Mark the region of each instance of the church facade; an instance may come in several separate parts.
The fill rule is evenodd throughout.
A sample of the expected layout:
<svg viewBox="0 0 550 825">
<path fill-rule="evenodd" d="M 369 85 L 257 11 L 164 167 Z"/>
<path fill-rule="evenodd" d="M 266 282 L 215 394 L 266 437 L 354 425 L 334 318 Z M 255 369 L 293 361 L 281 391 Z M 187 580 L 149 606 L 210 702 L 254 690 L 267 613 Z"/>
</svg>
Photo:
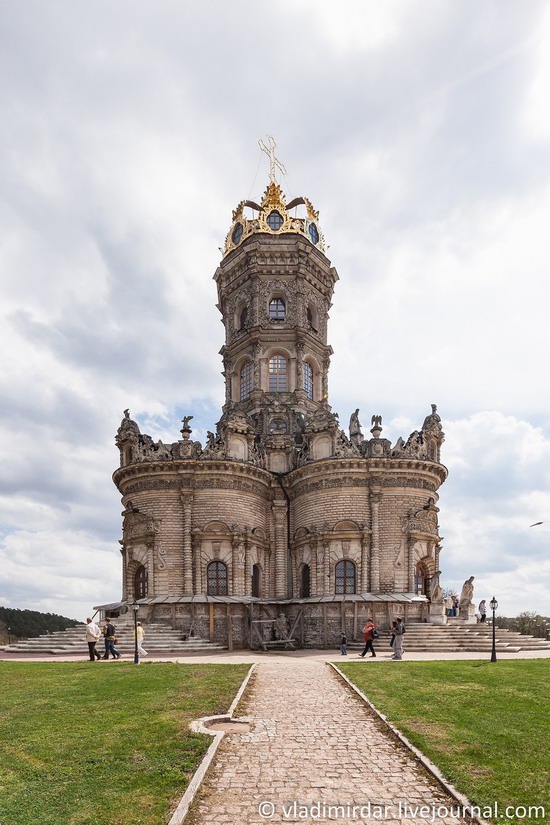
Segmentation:
<svg viewBox="0 0 550 825">
<path fill-rule="evenodd" d="M 399 615 L 410 621 L 445 622 L 439 575 L 438 489 L 448 474 L 439 457 L 444 436 L 435 404 L 419 429 L 393 445 L 384 437 L 381 416 L 372 415 L 370 433 L 364 436 L 357 409 L 346 433 L 327 400 L 331 348 L 328 342 L 328 319 L 338 275 L 328 259 L 317 212 L 307 197 L 287 201 L 273 174 L 261 202 L 242 201 L 234 211 L 221 262 L 214 276 L 225 333 L 222 355 L 225 381 L 225 402 L 219 422 L 204 445 L 192 439 L 191 416 L 184 417 L 181 438 L 168 445 L 144 435 L 126 410 L 116 437 L 121 462 L 113 477 L 124 505 L 122 541 L 123 603 L 138 601 L 142 619 L 169 622 L 187 635 L 205 636 L 235 647 L 295 639 L 299 645 L 325 647 L 338 644 L 342 630 L 354 639 L 369 615 L 383 628 Z"/>
</svg>

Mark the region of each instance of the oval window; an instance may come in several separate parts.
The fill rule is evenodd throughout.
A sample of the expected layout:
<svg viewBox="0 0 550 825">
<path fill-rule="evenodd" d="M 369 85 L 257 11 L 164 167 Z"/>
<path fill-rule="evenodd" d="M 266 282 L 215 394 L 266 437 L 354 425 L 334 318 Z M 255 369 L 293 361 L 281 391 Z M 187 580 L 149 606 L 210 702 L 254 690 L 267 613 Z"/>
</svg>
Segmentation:
<svg viewBox="0 0 550 825">
<path fill-rule="evenodd" d="M 272 211 L 267 218 L 267 223 L 270 228 L 274 231 L 279 231 L 284 221 L 280 213 L 276 211 Z"/>
<path fill-rule="evenodd" d="M 317 244 L 319 240 L 319 236 L 318 231 L 315 224 L 311 223 L 309 226 L 309 232 L 311 240 L 313 244 Z"/>
</svg>

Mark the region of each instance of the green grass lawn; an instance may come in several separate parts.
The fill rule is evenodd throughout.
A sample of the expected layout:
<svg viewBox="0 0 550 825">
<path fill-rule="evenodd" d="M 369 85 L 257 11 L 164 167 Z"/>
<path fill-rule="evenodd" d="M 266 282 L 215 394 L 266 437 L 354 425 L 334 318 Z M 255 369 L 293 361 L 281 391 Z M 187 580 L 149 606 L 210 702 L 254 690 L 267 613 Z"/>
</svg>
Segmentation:
<svg viewBox="0 0 550 825">
<path fill-rule="evenodd" d="M 550 660 L 515 660 L 498 662 L 464 661 L 415 662 L 337 665 L 358 686 L 380 711 L 441 769 L 445 776 L 475 804 L 482 806 L 498 803 L 500 812 L 507 806 L 543 806 L 550 818 Z M 500 823 L 521 821 L 502 817 Z"/>
<path fill-rule="evenodd" d="M 138 667 L 130 663 L 0 663 L 0 825 L 162 825 L 181 796 L 212 738 L 188 731 L 188 722 L 201 716 L 226 712 L 249 668 L 245 665 L 181 665 L 170 663 L 147 663 Z"/>
</svg>

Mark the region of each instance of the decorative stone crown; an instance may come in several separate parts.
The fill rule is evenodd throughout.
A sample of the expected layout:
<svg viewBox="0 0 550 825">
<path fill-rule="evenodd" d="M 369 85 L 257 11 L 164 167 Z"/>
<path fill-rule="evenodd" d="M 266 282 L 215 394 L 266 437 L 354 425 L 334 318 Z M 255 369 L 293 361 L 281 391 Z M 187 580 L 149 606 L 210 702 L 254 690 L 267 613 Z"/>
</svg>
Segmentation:
<svg viewBox="0 0 550 825">
<path fill-rule="evenodd" d="M 304 197 L 296 197 L 288 204 L 279 184 L 272 180 L 267 187 L 260 204 L 247 200 L 241 201 L 233 212 L 232 225 L 225 240 L 224 249 L 224 256 L 240 245 L 246 238 L 253 234 L 262 233 L 277 235 L 288 233 L 300 234 L 322 252 L 326 251 L 324 237 L 318 225 L 319 214 L 308 199 Z M 300 205 L 306 205 L 306 217 L 302 218 L 292 215 L 291 210 Z M 258 214 L 250 218 L 245 217 L 244 210 L 246 206 Z"/>
</svg>

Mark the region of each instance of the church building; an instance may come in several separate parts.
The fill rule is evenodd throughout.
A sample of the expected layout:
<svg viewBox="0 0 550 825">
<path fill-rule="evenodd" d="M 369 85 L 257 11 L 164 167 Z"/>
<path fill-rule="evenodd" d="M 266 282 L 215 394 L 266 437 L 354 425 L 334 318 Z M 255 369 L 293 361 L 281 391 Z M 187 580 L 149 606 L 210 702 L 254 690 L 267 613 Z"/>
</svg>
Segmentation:
<svg viewBox="0 0 550 825">
<path fill-rule="evenodd" d="M 214 275 L 226 337 L 221 349 L 226 400 L 214 432 L 209 432 L 205 444 L 192 440 L 191 415 L 184 417 L 181 438 L 168 445 L 143 434 L 127 410 L 116 435 L 121 464 L 112 477 L 121 494 L 124 509 L 121 547 L 123 571 L 122 603 L 138 602 L 141 620 L 167 622 L 187 636 L 200 636 L 238 647 L 286 643 L 316 648 L 338 645 L 342 631 L 357 639 L 368 616 L 384 629 L 398 615 L 409 621 L 445 622 L 439 575 L 438 489 L 448 474 L 439 457 L 444 435 L 435 404 L 419 429 L 393 445 L 383 434 L 381 415 L 372 415 L 369 434 L 364 434 L 356 409 L 346 433 L 329 403 L 329 368 L 332 349 L 328 341 L 329 311 L 338 274 L 329 261 L 317 211 L 305 196 L 288 201 L 276 179 L 272 153 L 270 181 L 260 202 L 241 201 L 234 210 L 220 265 Z"/>
</svg>

